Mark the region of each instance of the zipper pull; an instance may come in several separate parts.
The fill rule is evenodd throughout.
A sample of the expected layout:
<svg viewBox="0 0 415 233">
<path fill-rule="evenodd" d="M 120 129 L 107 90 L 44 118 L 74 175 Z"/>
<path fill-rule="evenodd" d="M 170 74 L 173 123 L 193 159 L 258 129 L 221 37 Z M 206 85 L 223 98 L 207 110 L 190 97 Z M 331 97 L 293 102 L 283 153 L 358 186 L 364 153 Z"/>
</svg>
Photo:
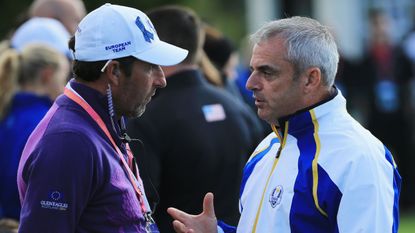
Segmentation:
<svg viewBox="0 0 415 233">
<path fill-rule="evenodd" d="M 279 159 L 280 156 L 282 151 L 282 143 L 281 143 L 275 158 L 278 159 Z"/>
<path fill-rule="evenodd" d="M 275 125 L 271 125 L 271 127 L 274 132 L 277 136 L 277 137 L 280 141 L 280 146 L 275 157 L 277 159 L 279 159 L 282 149 L 283 145 L 283 139 L 279 131 L 279 127 L 278 127 Z"/>
</svg>

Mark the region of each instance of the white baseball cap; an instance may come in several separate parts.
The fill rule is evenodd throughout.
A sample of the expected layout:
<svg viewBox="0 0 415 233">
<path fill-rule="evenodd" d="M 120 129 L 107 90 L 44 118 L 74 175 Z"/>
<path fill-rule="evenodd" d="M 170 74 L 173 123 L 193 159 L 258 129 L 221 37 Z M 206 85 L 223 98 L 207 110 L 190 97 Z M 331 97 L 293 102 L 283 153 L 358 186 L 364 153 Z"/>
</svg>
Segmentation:
<svg viewBox="0 0 415 233">
<path fill-rule="evenodd" d="M 83 61 L 100 61 L 132 56 L 143 61 L 158 65 L 166 66 L 178 64 L 186 58 L 188 51 L 160 40 L 154 27 L 149 18 L 142 12 L 136 9 L 128 7 L 106 3 L 106 4 L 91 12 L 82 19 L 75 33 L 75 47 L 74 56 L 76 60 Z"/>
<path fill-rule="evenodd" d="M 11 39 L 11 46 L 17 50 L 22 51 L 24 47 L 30 44 L 35 43 L 39 43 L 47 45 L 57 50 L 69 58 L 72 58 L 72 55 L 70 51 L 68 46 L 68 42 L 70 38 L 70 34 L 60 22 L 54 19 L 50 18 L 39 17 L 35 17 L 30 19 L 24 23 L 16 30 Z"/>
</svg>

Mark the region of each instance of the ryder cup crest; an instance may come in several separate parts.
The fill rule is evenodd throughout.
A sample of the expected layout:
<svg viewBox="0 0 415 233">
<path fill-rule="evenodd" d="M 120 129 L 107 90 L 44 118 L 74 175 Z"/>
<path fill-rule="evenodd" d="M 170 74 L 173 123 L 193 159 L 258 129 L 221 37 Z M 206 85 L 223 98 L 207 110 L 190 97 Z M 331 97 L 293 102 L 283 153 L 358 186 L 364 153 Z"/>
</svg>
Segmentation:
<svg viewBox="0 0 415 233">
<path fill-rule="evenodd" d="M 280 185 L 279 185 L 273 189 L 270 195 L 269 201 L 272 207 L 274 208 L 278 205 L 279 205 L 282 199 L 283 191 L 283 187 Z"/>
</svg>

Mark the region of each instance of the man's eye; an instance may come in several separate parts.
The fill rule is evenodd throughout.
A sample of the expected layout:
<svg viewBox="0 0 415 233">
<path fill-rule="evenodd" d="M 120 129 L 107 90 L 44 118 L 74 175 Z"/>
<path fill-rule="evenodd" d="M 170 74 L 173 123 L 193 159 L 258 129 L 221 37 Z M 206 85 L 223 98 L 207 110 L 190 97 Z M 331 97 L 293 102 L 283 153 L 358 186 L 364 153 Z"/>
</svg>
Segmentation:
<svg viewBox="0 0 415 233">
<path fill-rule="evenodd" d="M 152 71 L 156 71 L 158 69 L 158 65 L 151 64 L 150 67 L 151 72 Z"/>
<path fill-rule="evenodd" d="M 152 64 L 148 64 L 148 71 L 151 72 L 153 71 L 154 67 L 154 65 Z"/>
</svg>

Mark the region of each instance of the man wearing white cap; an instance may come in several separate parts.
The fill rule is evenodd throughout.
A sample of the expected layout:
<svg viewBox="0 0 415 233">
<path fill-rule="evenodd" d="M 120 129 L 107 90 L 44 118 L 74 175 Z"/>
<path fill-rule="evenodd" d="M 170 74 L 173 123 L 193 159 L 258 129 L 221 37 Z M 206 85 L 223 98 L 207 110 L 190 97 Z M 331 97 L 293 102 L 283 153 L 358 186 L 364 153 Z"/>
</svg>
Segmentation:
<svg viewBox="0 0 415 233">
<path fill-rule="evenodd" d="M 72 59 L 72 55 L 67 45 L 70 38 L 69 32 L 67 31 L 62 23 L 55 19 L 42 17 L 33 17 L 20 26 L 15 32 L 12 37 L 10 41 L 10 46 L 20 52 L 28 45 L 34 43 L 47 45 L 53 48 L 70 59 Z"/>
<path fill-rule="evenodd" d="M 23 152 L 18 171 L 18 182 L 20 198 L 22 203 L 21 221 L 19 232 L 158 232 L 157 227 L 151 217 L 151 213 L 140 177 L 128 145 L 130 139 L 125 132 L 124 116 L 137 117 L 141 115 L 157 88 L 163 88 L 166 84 L 160 65 L 167 66 L 179 63 L 187 56 L 187 51 L 159 40 L 158 36 L 148 17 L 139 10 L 117 5 L 106 4 L 87 15 L 80 23 L 74 37 L 69 42 L 74 54 L 74 64 L 73 71 L 75 78 L 68 83 L 63 95 L 58 98 L 47 114 L 30 137 Z"/>
</svg>

